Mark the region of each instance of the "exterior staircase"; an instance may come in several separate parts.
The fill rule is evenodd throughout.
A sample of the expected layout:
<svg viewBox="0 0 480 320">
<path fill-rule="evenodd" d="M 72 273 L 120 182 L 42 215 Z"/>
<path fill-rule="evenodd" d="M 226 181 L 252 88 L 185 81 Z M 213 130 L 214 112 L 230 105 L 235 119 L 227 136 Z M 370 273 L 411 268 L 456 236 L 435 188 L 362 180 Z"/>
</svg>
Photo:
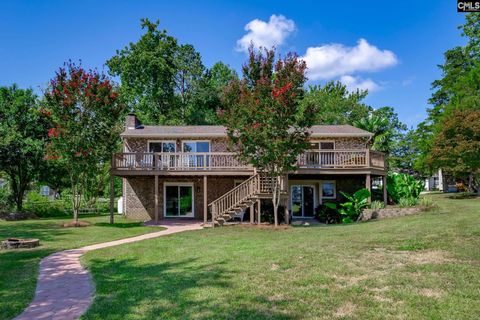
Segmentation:
<svg viewBox="0 0 480 320">
<path fill-rule="evenodd" d="M 227 221 L 231 220 L 237 214 L 255 204 L 259 199 L 271 197 L 273 189 L 273 182 L 272 178 L 260 173 L 257 173 L 209 204 L 209 208 L 212 216 L 212 225 L 218 224 L 222 225 Z M 281 194 L 286 194 L 286 179 L 283 177 L 281 184 Z"/>
</svg>

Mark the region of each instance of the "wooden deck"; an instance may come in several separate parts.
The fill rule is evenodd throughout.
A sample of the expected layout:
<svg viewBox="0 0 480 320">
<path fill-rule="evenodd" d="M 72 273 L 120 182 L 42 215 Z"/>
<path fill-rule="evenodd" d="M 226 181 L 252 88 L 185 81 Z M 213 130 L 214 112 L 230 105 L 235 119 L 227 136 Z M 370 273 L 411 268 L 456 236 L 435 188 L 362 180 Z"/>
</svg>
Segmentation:
<svg viewBox="0 0 480 320">
<path fill-rule="evenodd" d="M 253 167 L 240 161 L 237 154 L 229 152 L 189 153 L 116 153 L 112 159 L 112 173 L 116 175 L 153 175 L 157 174 L 176 175 L 216 175 L 251 175 L 254 171 Z M 328 172 L 336 174 L 374 171 L 380 173 L 385 172 L 385 157 L 383 153 L 365 149 L 356 150 L 334 150 L 308 151 L 298 157 L 298 172 L 307 173 L 319 173 Z"/>
</svg>

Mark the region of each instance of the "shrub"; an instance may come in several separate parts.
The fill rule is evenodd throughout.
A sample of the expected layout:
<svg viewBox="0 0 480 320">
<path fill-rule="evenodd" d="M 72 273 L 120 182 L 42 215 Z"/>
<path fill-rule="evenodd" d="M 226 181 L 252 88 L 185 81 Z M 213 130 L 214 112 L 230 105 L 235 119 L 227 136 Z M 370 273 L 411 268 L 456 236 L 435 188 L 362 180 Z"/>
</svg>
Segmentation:
<svg viewBox="0 0 480 320">
<path fill-rule="evenodd" d="M 0 188 L 0 213 L 9 209 L 10 205 L 10 199 L 11 193 L 8 185 L 1 187 Z"/>
<path fill-rule="evenodd" d="M 26 200 L 24 206 L 25 211 L 33 213 L 40 217 L 50 217 L 63 216 L 68 215 L 70 204 L 68 201 L 60 200 L 54 200 L 52 201 L 36 192 L 32 191 L 27 194 Z"/>
<path fill-rule="evenodd" d="M 370 209 L 375 210 L 382 209 L 386 206 L 385 205 L 383 201 L 373 201 L 370 205 Z"/>
<path fill-rule="evenodd" d="M 398 202 L 399 207 L 405 208 L 406 207 L 412 207 L 418 204 L 418 199 L 416 198 L 410 197 L 406 197 L 408 198 L 400 198 Z"/>
<path fill-rule="evenodd" d="M 424 185 L 423 181 L 417 180 L 412 176 L 407 174 L 399 173 L 389 173 L 387 177 L 387 187 L 388 193 L 390 197 L 395 203 L 399 203 L 401 198 L 409 198 L 418 199 L 420 194 L 424 189 Z"/>
<path fill-rule="evenodd" d="M 342 221 L 342 217 L 340 213 L 337 208 L 335 203 L 325 203 L 323 204 L 318 206 L 315 210 L 315 216 L 318 221 L 322 223 L 329 224 L 334 224 L 339 223 Z"/>
<path fill-rule="evenodd" d="M 362 209 L 368 206 L 368 199 L 371 195 L 370 191 L 365 188 L 356 191 L 352 196 L 342 191 L 341 193 L 348 201 L 341 203 L 339 209 L 335 203 L 326 203 L 326 205 L 332 209 L 338 210 L 342 217 L 342 223 L 350 223 L 358 220 L 362 212 Z"/>
<path fill-rule="evenodd" d="M 433 201 L 430 197 L 422 197 L 419 202 L 420 206 L 421 206 L 425 209 L 429 209 L 435 207 L 435 205 Z"/>
</svg>

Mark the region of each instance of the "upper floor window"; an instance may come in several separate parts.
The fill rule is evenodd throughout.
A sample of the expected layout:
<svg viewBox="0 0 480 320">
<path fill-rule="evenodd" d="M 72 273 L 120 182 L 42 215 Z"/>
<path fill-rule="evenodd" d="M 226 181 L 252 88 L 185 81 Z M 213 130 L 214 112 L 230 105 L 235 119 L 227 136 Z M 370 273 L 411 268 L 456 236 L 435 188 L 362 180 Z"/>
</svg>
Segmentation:
<svg viewBox="0 0 480 320">
<path fill-rule="evenodd" d="M 176 152 L 176 142 L 174 141 L 149 141 L 149 152 Z"/>
<path fill-rule="evenodd" d="M 334 150 L 335 148 L 335 143 L 333 141 L 330 141 L 326 142 L 320 142 L 320 149 L 323 150 Z"/>
<path fill-rule="evenodd" d="M 210 142 L 208 141 L 183 141 L 183 152 L 195 152 L 199 153 L 200 152 L 210 152 Z"/>
</svg>

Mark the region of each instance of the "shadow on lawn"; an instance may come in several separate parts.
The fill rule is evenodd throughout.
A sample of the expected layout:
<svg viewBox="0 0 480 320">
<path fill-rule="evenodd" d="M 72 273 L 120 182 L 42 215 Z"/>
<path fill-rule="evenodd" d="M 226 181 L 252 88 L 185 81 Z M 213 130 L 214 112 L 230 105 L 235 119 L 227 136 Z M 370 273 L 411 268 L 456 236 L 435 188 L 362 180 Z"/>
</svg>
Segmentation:
<svg viewBox="0 0 480 320">
<path fill-rule="evenodd" d="M 39 261 L 44 257 L 54 252 L 54 250 L 41 248 L 22 250 L 0 250 L 0 302 L 0 319 L 10 319 L 21 312 L 32 300 L 36 284 L 36 277 Z"/>
<path fill-rule="evenodd" d="M 143 225 L 142 222 L 116 222 L 113 224 L 111 224 L 107 222 L 99 222 L 94 224 L 95 226 L 113 228 L 130 228 L 139 227 Z"/>
<path fill-rule="evenodd" d="M 99 260 L 90 260 L 89 265 L 94 277 L 96 285 L 96 293 L 94 303 L 85 316 L 85 319 L 118 319 L 134 317 L 139 317 L 145 319 L 226 319 L 299 319 L 300 315 L 276 311 L 275 307 L 285 307 L 288 301 L 271 301 L 266 297 L 253 294 L 249 295 L 237 292 L 229 280 L 231 274 L 223 262 L 207 264 L 198 262 L 197 259 L 188 259 L 174 263 L 166 262 L 155 264 L 142 265 L 133 259 L 103 261 Z"/>
</svg>

